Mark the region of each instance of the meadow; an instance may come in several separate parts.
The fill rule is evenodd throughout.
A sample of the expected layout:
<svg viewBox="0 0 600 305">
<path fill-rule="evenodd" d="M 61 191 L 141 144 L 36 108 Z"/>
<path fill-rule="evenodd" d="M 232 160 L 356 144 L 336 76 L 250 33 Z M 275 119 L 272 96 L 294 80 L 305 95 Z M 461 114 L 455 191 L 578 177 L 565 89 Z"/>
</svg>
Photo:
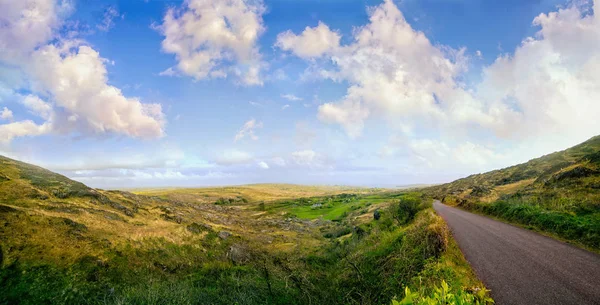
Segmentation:
<svg viewBox="0 0 600 305">
<path fill-rule="evenodd" d="M 0 162 L 0 174 L 5 178 L 0 185 L 0 304 L 356 304 L 388 304 L 412 299 L 416 303 L 434 298 L 446 287 L 446 292 L 472 302 L 491 303 L 484 287 L 476 278 L 452 239 L 444 223 L 431 209 L 431 198 L 421 193 L 388 190 L 338 187 L 311 187 L 284 185 L 255 185 L 217 188 L 142 190 L 131 192 L 97 190 L 34 166 L 3 158 Z"/>
</svg>

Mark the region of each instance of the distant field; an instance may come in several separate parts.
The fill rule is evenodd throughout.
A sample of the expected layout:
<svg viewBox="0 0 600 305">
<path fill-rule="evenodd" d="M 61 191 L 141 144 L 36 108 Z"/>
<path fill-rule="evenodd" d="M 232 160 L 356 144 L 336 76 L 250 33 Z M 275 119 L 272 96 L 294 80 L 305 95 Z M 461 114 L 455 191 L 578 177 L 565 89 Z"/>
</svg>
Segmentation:
<svg viewBox="0 0 600 305">
<path fill-rule="evenodd" d="M 344 193 L 350 193 L 367 194 L 385 191 L 387 189 L 340 186 L 318 186 L 285 184 L 253 184 L 249 185 L 195 188 L 162 188 L 140 189 L 131 190 L 133 193 L 142 195 L 153 196 L 178 200 L 190 200 L 208 202 L 213 202 L 221 198 L 227 198 L 238 199 L 245 198 L 248 202 L 269 201 L 305 197 L 310 197 L 332 195 Z"/>
<path fill-rule="evenodd" d="M 350 195 L 346 193 L 331 196 L 321 197 L 305 198 L 293 200 L 286 200 L 267 205 L 266 210 L 272 213 L 285 213 L 298 218 L 307 219 L 314 219 L 321 218 L 327 220 L 338 220 L 347 217 L 351 214 L 359 217 L 363 215 L 367 216 L 371 214 L 375 209 L 384 207 L 394 199 L 396 195 L 384 192 L 383 193 L 369 194 L 358 196 L 355 194 Z"/>
</svg>

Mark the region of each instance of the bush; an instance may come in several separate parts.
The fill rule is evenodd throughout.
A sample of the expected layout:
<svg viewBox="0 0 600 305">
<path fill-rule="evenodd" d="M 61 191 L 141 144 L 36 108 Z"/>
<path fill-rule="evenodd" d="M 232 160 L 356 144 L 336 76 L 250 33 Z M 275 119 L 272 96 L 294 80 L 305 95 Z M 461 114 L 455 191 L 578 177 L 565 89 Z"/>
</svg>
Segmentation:
<svg viewBox="0 0 600 305">
<path fill-rule="evenodd" d="M 421 200 L 420 198 L 412 197 L 407 197 L 402 199 L 398 201 L 397 207 L 396 218 L 400 224 L 405 224 L 413 220 L 418 211 L 420 210 Z"/>
<path fill-rule="evenodd" d="M 472 203 L 463 207 L 482 212 L 486 214 L 494 216 L 525 225 L 532 226 L 538 229 L 556 234 L 561 237 L 572 240 L 578 241 L 586 245 L 597 249 L 600 248 L 600 215 L 596 213 L 592 214 L 576 215 L 571 213 L 546 209 L 538 205 L 534 205 L 516 200 L 506 201 L 501 200 L 491 204 L 477 203 Z"/>
<path fill-rule="evenodd" d="M 440 287 L 435 287 L 434 292 L 430 295 L 425 295 L 421 292 L 412 292 L 407 286 L 405 289 L 405 296 L 401 301 L 393 300 L 391 305 L 420 305 L 443 304 L 461 305 L 465 304 L 492 304 L 495 302 L 488 296 L 488 292 L 485 288 L 471 293 L 463 290 L 459 290 L 452 292 L 451 287 L 443 280 Z"/>
</svg>

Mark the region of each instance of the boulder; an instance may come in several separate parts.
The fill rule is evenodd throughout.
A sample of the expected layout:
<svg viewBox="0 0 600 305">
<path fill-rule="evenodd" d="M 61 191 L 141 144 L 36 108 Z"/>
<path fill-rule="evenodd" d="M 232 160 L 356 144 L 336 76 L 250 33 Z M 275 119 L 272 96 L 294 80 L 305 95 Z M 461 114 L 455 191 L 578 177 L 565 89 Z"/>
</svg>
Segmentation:
<svg viewBox="0 0 600 305">
<path fill-rule="evenodd" d="M 230 232 L 224 231 L 222 231 L 218 233 L 218 237 L 222 239 L 226 239 L 230 237 L 232 234 Z"/>
<path fill-rule="evenodd" d="M 247 263 L 250 259 L 250 253 L 247 248 L 246 246 L 238 244 L 233 244 L 229 249 L 227 256 L 233 263 L 238 264 L 242 264 Z"/>
</svg>

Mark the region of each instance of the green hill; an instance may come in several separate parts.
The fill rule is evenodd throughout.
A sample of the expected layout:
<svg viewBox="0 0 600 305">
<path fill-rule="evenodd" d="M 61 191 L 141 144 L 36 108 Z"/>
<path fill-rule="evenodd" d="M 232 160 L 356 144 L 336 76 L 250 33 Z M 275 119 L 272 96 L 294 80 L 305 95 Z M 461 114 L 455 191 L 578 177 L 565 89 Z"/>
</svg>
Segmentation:
<svg viewBox="0 0 600 305">
<path fill-rule="evenodd" d="M 600 248 L 600 135 L 574 147 L 537 158 L 525 163 L 481 174 L 472 175 L 449 183 L 427 188 L 423 191 L 451 205 L 456 205 L 500 217 L 558 235 L 567 239 L 581 242 L 594 248 Z"/>
<path fill-rule="evenodd" d="M 94 189 L 42 168 L 0 156 L 0 304 L 389 304 L 395 295 L 400 297 L 408 286 L 422 296 L 432 294 L 443 280 L 451 285 L 451 292 L 459 298 L 472 302 L 477 298 L 486 303 L 485 292 L 452 240 L 441 218 L 434 214 L 428 198 L 418 193 L 400 193 L 377 189 L 280 185 L 254 185 L 214 188 L 145 190 L 134 193 Z"/>
</svg>

